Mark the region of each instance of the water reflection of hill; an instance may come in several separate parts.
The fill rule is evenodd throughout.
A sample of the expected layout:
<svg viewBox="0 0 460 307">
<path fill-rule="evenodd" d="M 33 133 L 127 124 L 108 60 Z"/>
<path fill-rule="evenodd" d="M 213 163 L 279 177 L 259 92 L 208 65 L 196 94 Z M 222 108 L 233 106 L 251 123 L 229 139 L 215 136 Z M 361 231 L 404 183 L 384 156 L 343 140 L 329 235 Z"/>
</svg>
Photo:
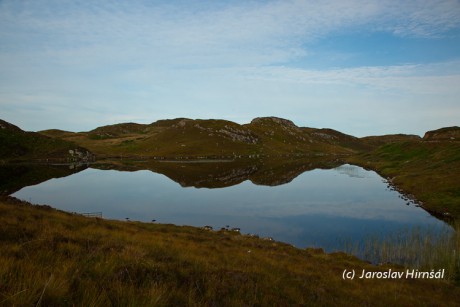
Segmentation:
<svg viewBox="0 0 460 307">
<path fill-rule="evenodd" d="M 29 164 L 8 164 L 0 166 L 0 195 L 7 195 L 12 194 L 26 186 L 35 185 L 53 178 L 58 178 L 65 177 L 83 170 L 88 167 L 85 165 L 51 165 Z"/>
<path fill-rule="evenodd" d="M 355 167 L 355 166 L 347 164 L 346 164 L 335 168 L 334 170 L 341 174 L 348 175 L 349 177 L 358 178 L 366 178 L 367 173 L 366 172 L 364 169 Z"/>
<path fill-rule="evenodd" d="M 304 172 L 315 169 L 328 169 L 336 167 L 343 163 L 336 159 L 308 159 L 286 160 L 280 158 L 271 160 L 246 160 L 224 161 L 165 161 L 161 162 L 155 161 L 112 161 L 112 163 L 106 163 L 93 165 L 92 168 L 105 169 L 112 169 L 124 171 L 150 170 L 154 172 L 162 174 L 184 187 L 209 188 L 219 188 L 233 186 L 250 179 L 255 185 L 276 186 L 288 183 Z"/>
</svg>

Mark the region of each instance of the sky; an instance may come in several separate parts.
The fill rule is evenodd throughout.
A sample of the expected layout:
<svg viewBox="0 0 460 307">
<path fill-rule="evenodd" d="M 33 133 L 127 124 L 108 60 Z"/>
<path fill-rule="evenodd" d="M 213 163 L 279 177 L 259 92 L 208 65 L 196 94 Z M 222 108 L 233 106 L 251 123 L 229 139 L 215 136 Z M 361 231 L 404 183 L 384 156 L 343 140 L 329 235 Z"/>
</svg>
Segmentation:
<svg viewBox="0 0 460 307">
<path fill-rule="evenodd" d="M 300 127 L 331 128 L 356 136 L 378 135 L 400 133 L 423 135 L 426 131 L 460 124 L 460 0 L 400 0 L 246 1 L 221 1 L 83 0 L 0 0 L 0 118 L 31 132 L 53 128 L 72 131 L 87 131 L 103 125 L 125 122 L 151 123 L 157 120 L 178 117 L 230 120 L 241 124 L 248 123 L 255 117 L 274 116 L 290 119 Z"/>
</svg>

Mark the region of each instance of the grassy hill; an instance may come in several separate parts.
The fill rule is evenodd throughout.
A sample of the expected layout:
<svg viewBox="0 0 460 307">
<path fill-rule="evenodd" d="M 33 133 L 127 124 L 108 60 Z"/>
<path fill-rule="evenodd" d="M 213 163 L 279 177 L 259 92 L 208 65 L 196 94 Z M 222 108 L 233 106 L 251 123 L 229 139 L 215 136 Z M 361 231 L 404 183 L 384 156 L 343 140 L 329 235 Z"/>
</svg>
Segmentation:
<svg viewBox="0 0 460 307">
<path fill-rule="evenodd" d="M 206 155 L 212 157 L 233 155 L 234 151 L 245 155 L 254 152 L 257 148 L 250 145 L 244 137 L 245 129 L 237 130 L 237 124 L 225 121 L 177 119 L 179 120 L 163 121 L 149 125 L 131 124 L 122 124 L 100 127 L 89 132 L 77 133 L 65 136 L 65 140 L 73 141 L 84 147 L 88 148 L 100 157 L 174 157 L 198 157 Z"/>
<path fill-rule="evenodd" d="M 0 161 L 9 162 L 13 161 L 50 160 L 56 160 L 72 158 L 68 151 L 77 149 L 86 153 L 86 150 L 72 142 L 55 137 L 53 138 L 34 132 L 27 132 L 5 121 L 0 120 Z"/>
<path fill-rule="evenodd" d="M 76 143 L 101 157 L 150 157 L 173 158 L 232 158 L 236 156 L 268 155 L 299 155 L 350 154 L 366 147 L 358 138 L 346 135 L 330 129 L 301 128 L 287 120 L 274 117 L 255 118 L 250 124 L 242 125 L 224 120 L 196 120 L 181 118 L 170 120 L 161 120 L 149 125 L 127 123 L 100 127 L 88 132 L 74 133 L 56 132 L 55 130 L 41 131 L 48 136 L 62 138 Z"/>
<path fill-rule="evenodd" d="M 452 127 L 447 127 L 439 129 L 426 132 L 423 138 L 424 140 L 429 141 L 440 141 L 459 142 L 460 140 L 460 127 L 454 126 Z"/>
<path fill-rule="evenodd" d="M 399 271 L 405 273 L 405 268 L 389 265 L 375 266 L 342 253 L 327 254 L 315 249 L 298 249 L 286 244 L 243 235 L 230 231 L 208 231 L 196 228 L 146 223 L 111 221 L 85 217 L 55 210 L 45 206 L 35 206 L 9 198 L 1 198 L 0 205 L 0 305 L 11 306 L 126 306 L 254 306 L 288 306 L 299 305 L 344 306 L 411 306 L 428 305 L 456 306 L 460 300 L 460 288 L 447 280 L 455 277 L 455 272 L 446 272 L 445 280 L 419 279 L 358 279 L 364 269 L 369 272 Z M 353 280 L 343 280 L 343 270 L 356 270 L 357 277 Z"/>
</svg>

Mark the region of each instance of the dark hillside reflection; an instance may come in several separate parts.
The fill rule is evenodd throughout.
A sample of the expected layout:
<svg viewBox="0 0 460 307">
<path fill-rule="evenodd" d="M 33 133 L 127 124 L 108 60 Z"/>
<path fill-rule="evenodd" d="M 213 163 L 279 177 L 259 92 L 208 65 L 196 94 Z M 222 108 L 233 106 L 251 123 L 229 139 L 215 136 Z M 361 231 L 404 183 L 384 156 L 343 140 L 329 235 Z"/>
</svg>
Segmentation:
<svg viewBox="0 0 460 307">
<path fill-rule="evenodd" d="M 113 161 L 113 163 L 96 164 L 91 167 L 103 170 L 110 169 L 124 171 L 150 170 L 156 173 L 162 174 L 184 187 L 207 188 L 220 188 L 234 186 L 248 180 L 257 185 L 272 186 L 276 186 L 288 183 L 306 171 L 317 169 L 329 169 L 334 168 L 342 164 L 338 159 L 331 160 L 322 158 L 289 160 L 281 159 L 249 160 L 242 160 L 188 161 L 184 160 L 178 161 Z"/>
<path fill-rule="evenodd" d="M 53 178 L 59 178 L 68 176 L 86 169 L 88 165 L 75 164 L 57 165 L 26 164 L 7 164 L 0 166 L 0 195 L 9 195 L 27 186 L 35 185 Z"/>
</svg>

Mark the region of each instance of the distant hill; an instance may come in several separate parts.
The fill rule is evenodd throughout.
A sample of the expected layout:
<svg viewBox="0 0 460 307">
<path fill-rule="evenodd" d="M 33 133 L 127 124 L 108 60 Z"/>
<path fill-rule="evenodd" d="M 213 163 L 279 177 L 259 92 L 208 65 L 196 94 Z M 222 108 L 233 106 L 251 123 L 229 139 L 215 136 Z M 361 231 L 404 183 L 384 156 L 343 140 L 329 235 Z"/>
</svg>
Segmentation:
<svg viewBox="0 0 460 307">
<path fill-rule="evenodd" d="M 454 127 L 447 127 L 439 129 L 426 132 L 423 138 L 424 140 L 429 141 L 442 141 L 440 140 L 449 141 L 460 141 L 460 127 L 456 126 L 452 126 Z"/>
<path fill-rule="evenodd" d="M 89 137 L 95 139 L 116 138 L 124 135 L 131 134 L 145 134 L 148 130 L 148 125 L 139 124 L 135 123 L 125 123 L 121 124 L 116 124 L 97 128 L 88 132 Z"/>
<path fill-rule="evenodd" d="M 72 158 L 72 156 L 69 152 L 69 150 L 73 150 L 75 152 L 84 152 L 85 156 L 88 151 L 72 142 L 58 138 L 54 138 L 35 132 L 27 132 L 14 125 L 3 120 L 0 120 L 0 161 L 7 161 L 38 160 L 46 159 L 51 160 Z"/>
<path fill-rule="evenodd" d="M 398 134 L 358 138 L 329 128 L 320 129 L 307 127 L 299 127 L 289 120 L 276 117 L 261 117 L 253 119 L 250 123 L 241 125 L 227 120 L 211 119 L 195 119 L 181 118 L 161 120 L 149 124 L 123 123 L 99 127 L 89 131 L 77 133 L 55 129 L 46 130 L 36 133 L 23 131 L 19 128 L 7 122 L 1 121 L 1 132 L 9 131 L 3 138 L 8 146 L 2 146 L 2 156 L 18 157 L 55 156 L 66 152 L 74 146 L 86 148 L 100 158 L 118 157 L 123 158 L 190 159 L 226 159 L 238 157 L 259 157 L 282 156 L 287 157 L 337 155 L 347 155 L 370 151 L 387 144 L 410 142 L 456 141 L 460 139 L 460 127 L 449 127 L 427 132 L 423 139 L 416 135 Z"/>
<path fill-rule="evenodd" d="M 48 136 L 54 138 L 62 138 L 71 136 L 75 134 L 76 133 L 72 132 L 56 129 L 51 129 L 47 130 L 44 130 L 37 132 L 43 135 Z"/>
<path fill-rule="evenodd" d="M 361 141 L 371 146 L 380 146 L 385 144 L 398 142 L 415 141 L 420 141 L 421 139 L 418 135 L 396 134 L 390 134 L 392 135 L 373 136 L 369 136 L 360 138 Z"/>
<path fill-rule="evenodd" d="M 305 127 L 299 127 L 289 120 L 276 117 L 261 117 L 253 119 L 250 123 L 241 125 L 227 120 L 209 119 L 208 120 L 181 118 L 160 120 L 150 124 L 124 123 L 99 127 L 87 132 L 76 133 L 59 130 L 48 130 L 39 132 L 45 135 L 70 141 L 88 149 L 101 157 L 155 157 L 163 159 L 172 158 L 231 158 L 237 156 L 266 156 L 341 155 L 345 155 L 372 150 L 386 144 L 417 141 L 449 140 L 460 139 L 458 127 L 445 128 L 428 132 L 423 139 L 416 135 L 398 134 L 358 138 L 332 129 L 321 129 Z"/>
<path fill-rule="evenodd" d="M 72 141 L 83 147 L 87 148 L 101 157 L 129 157 L 194 158 L 228 158 L 238 156 L 276 155 L 313 155 L 336 154 L 348 154 L 367 149 L 369 145 L 355 137 L 347 135 L 331 129 L 319 129 L 298 127 L 292 121 L 275 117 L 262 117 L 252 120 L 250 124 L 241 125 L 230 121 L 211 119 L 206 120 L 181 118 L 158 121 L 148 125 L 132 123 L 124 123 L 100 127 L 87 132 L 74 133 L 57 130 L 48 130 L 40 132 L 48 136 Z"/>
</svg>

